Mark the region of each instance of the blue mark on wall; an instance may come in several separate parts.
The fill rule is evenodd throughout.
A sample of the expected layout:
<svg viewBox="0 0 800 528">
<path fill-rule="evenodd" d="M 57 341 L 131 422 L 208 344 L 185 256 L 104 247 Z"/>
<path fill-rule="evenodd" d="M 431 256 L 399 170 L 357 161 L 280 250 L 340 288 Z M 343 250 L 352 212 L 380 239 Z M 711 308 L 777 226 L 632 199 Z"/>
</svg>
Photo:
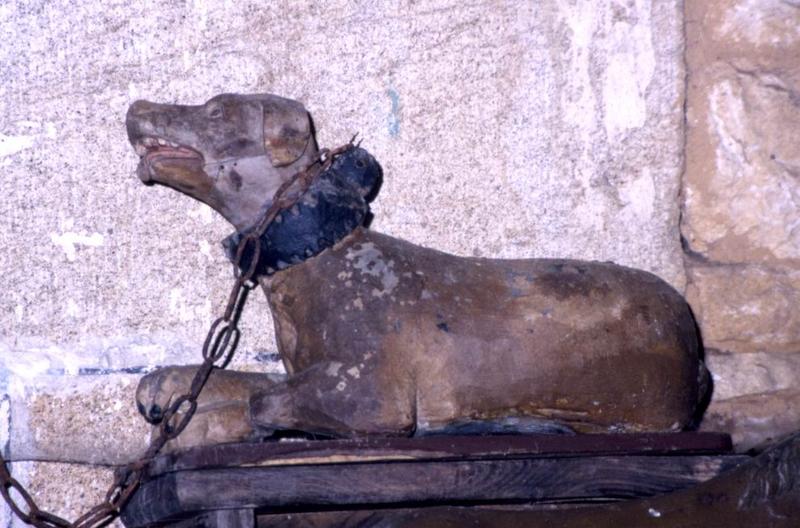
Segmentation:
<svg viewBox="0 0 800 528">
<path fill-rule="evenodd" d="M 99 367 L 78 367 L 77 376 L 95 376 L 117 374 L 146 374 L 159 368 L 155 366 L 132 366 L 130 367 L 113 368 Z M 44 373 L 49 376 L 65 376 L 70 375 L 66 369 L 59 367 L 50 367 Z"/>
<path fill-rule="evenodd" d="M 399 94 L 392 88 L 388 88 L 387 93 L 391 101 L 391 108 L 388 120 L 388 132 L 391 137 L 398 137 L 400 125 L 399 106 Z"/>
<path fill-rule="evenodd" d="M 262 351 L 257 353 L 254 357 L 255 361 L 262 363 L 278 362 L 282 360 L 279 353 Z"/>
<path fill-rule="evenodd" d="M 0 427 L 5 428 L 6 441 L 2 444 L 0 444 L 0 453 L 6 459 L 10 458 L 9 448 L 10 444 L 12 425 L 12 418 L 10 396 L 5 392 L 0 400 L 0 407 L 6 407 L 8 414 L 8 418 L 5 424 L 0 424 Z M 11 526 L 10 522 L 7 526 Z"/>
</svg>

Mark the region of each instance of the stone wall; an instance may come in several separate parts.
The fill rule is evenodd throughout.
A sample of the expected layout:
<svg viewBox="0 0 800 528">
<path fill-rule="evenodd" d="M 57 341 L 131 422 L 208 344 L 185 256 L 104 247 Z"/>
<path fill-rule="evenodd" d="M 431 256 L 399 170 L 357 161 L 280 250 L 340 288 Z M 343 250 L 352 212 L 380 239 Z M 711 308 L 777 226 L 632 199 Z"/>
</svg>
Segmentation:
<svg viewBox="0 0 800 528">
<path fill-rule="evenodd" d="M 716 384 L 713 402 L 702 427 L 731 431 L 740 447 L 754 446 L 800 427 L 800 315 L 796 307 L 800 301 L 800 54 L 800 2 L 773 0 L 695 0 L 686 3 L 687 73 L 687 140 L 681 228 L 686 256 L 687 295 L 702 331 L 707 357 Z"/>
<path fill-rule="evenodd" d="M 458 254 L 509 257 L 560 256 L 614 261 L 653 271 L 688 295 L 703 330 L 718 391 L 708 422 L 747 438 L 741 412 L 791 404 L 796 388 L 798 326 L 790 307 L 797 296 L 794 190 L 798 171 L 797 136 L 797 10 L 792 2 L 687 2 L 685 55 L 683 4 L 667 0 L 539 2 L 433 0 L 395 4 L 350 1 L 293 3 L 290 8 L 270 2 L 107 2 L 91 4 L 13 0 L 0 5 L 0 155 L 5 191 L 0 207 L 0 279 L 4 294 L 0 309 L 0 444 L 17 474 L 43 504 L 70 518 L 98 499 L 110 477 L 108 465 L 127 461 L 146 446 L 147 429 L 133 407 L 133 390 L 142 374 L 162 365 L 195 363 L 206 327 L 222 307 L 232 276 L 218 244 L 229 230 L 214 212 L 167 189 L 142 187 L 133 173 L 137 160 L 127 143 L 122 122 L 127 106 L 136 98 L 196 104 L 219 92 L 273 92 L 303 101 L 313 114 L 321 145 L 337 146 L 357 131 L 385 168 L 386 180 L 375 208 L 375 229 Z M 261 297 L 250 301 L 242 324 L 244 336 L 233 368 L 264 371 L 279 369 L 268 308 Z M 0 527 L 11 526 L 7 510 L 0 506 Z M 800 427 L 787 411 L 782 427 Z M 688 126 L 684 127 L 684 94 L 688 98 Z M 686 90 L 685 57 L 691 72 Z"/>
</svg>

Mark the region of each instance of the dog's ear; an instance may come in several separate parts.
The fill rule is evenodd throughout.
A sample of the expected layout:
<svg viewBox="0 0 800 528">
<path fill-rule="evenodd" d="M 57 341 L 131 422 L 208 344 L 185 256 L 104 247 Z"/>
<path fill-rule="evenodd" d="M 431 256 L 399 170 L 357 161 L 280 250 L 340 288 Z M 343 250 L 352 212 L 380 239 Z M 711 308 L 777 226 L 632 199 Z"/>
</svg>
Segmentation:
<svg viewBox="0 0 800 528">
<path fill-rule="evenodd" d="M 311 140 L 312 130 L 310 116 L 302 104 L 293 100 L 276 97 L 263 102 L 263 127 L 265 148 L 269 154 L 273 167 L 282 167 L 290 165 L 299 159 L 307 149 Z"/>
</svg>

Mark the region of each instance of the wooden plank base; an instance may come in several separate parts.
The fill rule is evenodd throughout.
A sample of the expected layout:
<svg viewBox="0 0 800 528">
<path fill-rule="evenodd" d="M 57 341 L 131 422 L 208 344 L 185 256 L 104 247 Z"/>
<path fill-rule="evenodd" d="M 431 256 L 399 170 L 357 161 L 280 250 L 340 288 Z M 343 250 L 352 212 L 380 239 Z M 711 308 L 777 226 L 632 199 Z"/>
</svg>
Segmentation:
<svg viewBox="0 0 800 528">
<path fill-rule="evenodd" d="M 587 503 L 648 497 L 695 486 L 739 465 L 750 458 L 730 454 L 730 441 L 726 435 L 681 433 L 668 435 L 624 435 L 449 437 L 292 442 L 216 446 L 160 457 L 152 466 L 148 477 L 122 514 L 127 527 L 161 526 L 194 517 L 205 526 L 246 526 L 250 519 L 241 511 L 254 510 L 261 514 L 259 524 L 283 515 L 329 509 L 400 508 L 410 505 L 420 507 L 437 505 Z M 363 514 L 347 513 L 355 520 Z"/>
<path fill-rule="evenodd" d="M 286 527 L 320 528 L 326 526 L 369 528 L 442 528 L 468 526 L 479 526 L 485 528 L 647 528 L 729 528 L 733 527 L 794 528 L 800 526 L 800 431 L 760 455 L 708 481 L 690 488 L 653 497 L 615 503 L 576 507 L 532 507 L 528 505 L 514 505 L 501 507 L 459 506 L 351 511 L 329 511 L 323 512 L 262 515 L 258 517 L 258 528 L 279 526 Z"/>
<path fill-rule="evenodd" d="M 258 528 L 281 527 L 318 528 L 332 526 L 343 528 L 443 528 L 469 526 L 479 526 L 483 528 L 704 528 L 797 528 L 800 524 L 800 432 L 734 469 L 693 487 L 653 497 L 621 502 L 575 507 L 539 507 L 527 505 L 483 506 L 450 506 L 351 511 L 331 511 L 302 513 L 266 514 L 258 517 Z"/>
</svg>

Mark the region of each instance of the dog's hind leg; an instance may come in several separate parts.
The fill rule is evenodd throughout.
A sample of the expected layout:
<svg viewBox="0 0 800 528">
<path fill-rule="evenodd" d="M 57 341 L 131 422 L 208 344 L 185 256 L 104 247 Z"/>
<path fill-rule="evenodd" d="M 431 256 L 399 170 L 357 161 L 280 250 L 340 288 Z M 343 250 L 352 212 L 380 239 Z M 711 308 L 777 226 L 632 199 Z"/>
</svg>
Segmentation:
<svg viewBox="0 0 800 528">
<path fill-rule="evenodd" d="M 348 437 L 368 435 L 393 436 L 411 436 L 415 427 L 415 397 L 413 383 L 374 375 L 370 372 L 362 372 L 363 365 L 350 365 L 336 361 L 328 361 L 313 366 L 290 377 L 287 381 L 255 394 L 250 400 L 250 415 L 253 426 L 265 436 L 278 431 L 286 430 L 340 437 Z"/>
</svg>

